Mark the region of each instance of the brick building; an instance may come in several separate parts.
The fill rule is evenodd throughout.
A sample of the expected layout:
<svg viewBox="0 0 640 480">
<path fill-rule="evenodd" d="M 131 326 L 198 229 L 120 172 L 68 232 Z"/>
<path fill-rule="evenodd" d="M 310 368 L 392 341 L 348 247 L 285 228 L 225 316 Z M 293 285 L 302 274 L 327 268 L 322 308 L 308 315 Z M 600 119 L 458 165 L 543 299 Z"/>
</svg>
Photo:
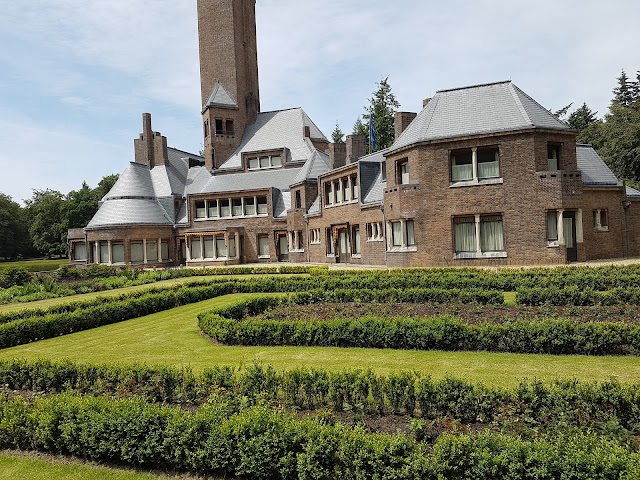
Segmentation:
<svg viewBox="0 0 640 480">
<path fill-rule="evenodd" d="M 184 264 L 194 266 L 278 261 L 348 263 L 395 266 L 549 264 L 640 255 L 640 192 L 623 186 L 589 145 L 576 145 L 576 133 L 509 81 L 438 91 L 418 113 L 396 113 L 396 140 L 390 148 L 368 155 L 364 137 L 348 136 L 345 144 L 331 144 L 301 108 L 267 112 L 260 111 L 255 23 L 255 0 L 198 0 L 198 6 L 204 157 L 167 147 L 167 138 L 152 130 L 150 114 L 143 114 L 143 132 L 134 142 L 135 159 L 101 202 L 99 210 L 86 227 L 69 231 L 70 259 L 75 264 L 97 263 L 160 266 Z"/>
</svg>

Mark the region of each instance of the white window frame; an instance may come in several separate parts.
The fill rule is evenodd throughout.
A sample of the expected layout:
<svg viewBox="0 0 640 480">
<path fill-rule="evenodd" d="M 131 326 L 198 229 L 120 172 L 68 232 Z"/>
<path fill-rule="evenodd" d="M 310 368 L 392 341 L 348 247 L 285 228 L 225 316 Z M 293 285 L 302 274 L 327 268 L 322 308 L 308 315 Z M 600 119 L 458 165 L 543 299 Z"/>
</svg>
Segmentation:
<svg viewBox="0 0 640 480">
<path fill-rule="evenodd" d="M 494 258 L 503 258 L 507 257 L 504 233 L 504 216 L 500 213 L 494 214 L 476 214 L 472 216 L 453 217 L 453 227 L 452 231 L 454 250 L 454 259 Z M 502 238 L 501 240 L 503 249 L 494 251 L 489 250 L 483 251 L 481 243 L 482 241 L 482 230 L 484 222 L 488 223 L 490 218 L 499 217 L 502 224 Z M 456 230 L 455 226 L 459 223 L 473 223 L 474 227 L 473 231 L 474 235 L 475 251 L 456 251 L 455 247 L 456 241 Z M 465 219 L 472 219 L 472 222 L 466 221 L 462 221 Z"/>
<path fill-rule="evenodd" d="M 450 178 L 450 187 L 453 188 L 480 185 L 499 184 L 503 183 L 501 159 L 500 150 L 500 146 L 483 146 L 481 147 L 472 147 L 469 149 L 459 149 L 451 150 L 449 154 Z M 467 178 L 456 180 L 454 174 L 454 168 L 458 165 L 453 165 L 457 154 L 471 150 L 471 176 Z M 498 176 L 480 176 L 479 171 L 479 165 L 497 162 Z M 493 151 L 495 159 L 493 162 L 478 162 L 478 150 L 482 152 L 487 151 Z M 462 164 L 466 166 L 470 164 Z"/>
</svg>

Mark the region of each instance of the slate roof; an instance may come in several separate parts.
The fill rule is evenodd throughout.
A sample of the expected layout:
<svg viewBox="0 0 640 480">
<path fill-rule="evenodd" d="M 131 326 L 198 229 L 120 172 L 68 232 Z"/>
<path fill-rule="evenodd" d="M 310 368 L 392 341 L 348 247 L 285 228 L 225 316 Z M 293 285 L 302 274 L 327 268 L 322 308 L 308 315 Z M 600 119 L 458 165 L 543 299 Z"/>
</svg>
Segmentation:
<svg viewBox="0 0 640 480">
<path fill-rule="evenodd" d="M 409 125 L 392 146 L 392 150 L 408 146 L 417 142 L 458 137 L 519 130 L 523 129 L 540 128 L 560 130 L 570 130 L 567 124 L 557 119 L 553 114 L 530 97 L 510 81 L 509 81 L 438 91 L 428 104 Z"/>
<path fill-rule="evenodd" d="M 635 199 L 640 199 L 640 191 L 637 190 L 631 187 L 626 186 L 626 196 Z"/>
<path fill-rule="evenodd" d="M 222 85 L 220 82 L 216 82 L 210 95 L 207 101 L 203 106 L 203 110 L 208 107 L 238 108 L 237 102 L 235 101 Z"/>
<path fill-rule="evenodd" d="M 289 186 L 295 182 L 302 168 L 276 168 L 276 169 L 218 175 L 209 176 L 208 182 L 198 191 L 189 188 L 188 194 L 202 193 L 223 192 L 228 192 L 242 190 L 253 190 L 267 188 L 273 188 L 281 190 L 289 190 Z"/>
<path fill-rule="evenodd" d="M 135 199 L 129 198 L 123 199 L 110 199 L 102 203 L 98 211 L 87 225 L 86 229 L 91 229 L 108 227 L 123 226 L 148 225 L 162 225 L 173 226 L 173 221 L 157 200 L 140 198 Z"/>
<path fill-rule="evenodd" d="M 383 202 L 384 190 L 387 184 L 383 177 L 383 163 L 385 160 L 384 156 L 386 150 L 362 157 L 359 161 L 359 172 L 361 195 L 361 202 L 363 205 L 372 204 L 378 204 Z"/>
<path fill-rule="evenodd" d="M 582 177 L 583 185 L 598 186 L 614 186 L 621 185 L 621 183 L 591 145 L 585 144 L 577 144 L 576 149 L 577 168 L 582 171 Z"/>
<path fill-rule="evenodd" d="M 221 165 L 220 170 L 242 168 L 242 153 L 249 152 L 289 148 L 290 157 L 284 160 L 288 162 L 304 162 L 308 160 L 315 150 L 310 140 L 304 137 L 304 127 L 309 126 L 311 138 L 327 139 L 301 108 L 259 113 L 256 122 L 246 127 L 240 144 L 233 154 Z"/>
</svg>

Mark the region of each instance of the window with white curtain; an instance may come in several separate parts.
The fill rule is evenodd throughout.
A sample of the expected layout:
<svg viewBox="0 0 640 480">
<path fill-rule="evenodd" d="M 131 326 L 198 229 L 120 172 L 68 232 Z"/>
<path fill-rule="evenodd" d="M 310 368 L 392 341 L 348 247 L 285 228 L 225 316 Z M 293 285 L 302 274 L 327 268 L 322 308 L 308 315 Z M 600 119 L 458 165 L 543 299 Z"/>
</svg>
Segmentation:
<svg viewBox="0 0 640 480">
<path fill-rule="evenodd" d="M 86 260 L 87 258 L 87 251 L 86 244 L 84 243 L 75 243 L 74 245 L 73 256 L 74 260 Z"/>
<path fill-rule="evenodd" d="M 203 258 L 207 258 L 210 259 L 215 258 L 214 245 L 213 237 L 211 236 L 208 236 L 204 237 L 204 253 Z"/>
<path fill-rule="evenodd" d="M 158 257 L 157 248 L 157 242 L 154 240 L 147 240 L 146 244 L 147 262 L 157 262 Z"/>
<path fill-rule="evenodd" d="M 474 215 L 470 216 L 454 218 L 454 243 L 455 253 L 461 255 L 461 258 L 473 258 L 479 255 L 490 257 L 505 257 L 503 221 L 502 215 Z M 476 235 L 479 230 L 479 237 Z"/>
<path fill-rule="evenodd" d="M 458 218 L 454 220 L 454 227 L 455 249 L 455 253 L 472 252 L 477 252 L 476 243 L 476 236 L 475 221 L 474 217 L 465 217 L 463 218 Z"/>
<path fill-rule="evenodd" d="M 226 245 L 224 236 L 220 235 L 215 237 L 216 251 L 216 257 L 219 258 L 226 258 L 227 256 L 227 247 Z"/>
<path fill-rule="evenodd" d="M 190 241 L 191 252 L 190 257 L 193 259 L 198 259 L 202 258 L 202 247 L 201 242 L 199 237 L 192 237 Z"/>
<path fill-rule="evenodd" d="M 503 224 L 501 216 L 488 216 L 484 217 L 481 217 L 480 226 L 480 246 L 482 252 L 489 252 L 504 251 L 503 234 Z"/>
<path fill-rule="evenodd" d="M 131 263 L 142 263 L 144 260 L 143 242 L 139 241 L 130 243 L 131 259 Z"/>
<path fill-rule="evenodd" d="M 555 242 L 558 240 L 557 219 L 557 211 L 548 211 L 546 215 L 547 227 L 547 242 Z"/>
<path fill-rule="evenodd" d="M 258 255 L 263 258 L 266 257 L 268 258 L 270 256 L 269 249 L 269 237 L 266 235 L 259 235 L 258 238 Z"/>
<path fill-rule="evenodd" d="M 109 247 L 108 242 L 100 242 L 100 263 L 109 263 Z"/>
<path fill-rule="evenodd" d="M 124 244 L 120 242 L 116 243 L 112 243 L 112 263 L 124 263 L 125 260 L 124 255 Z"/>
</svg>

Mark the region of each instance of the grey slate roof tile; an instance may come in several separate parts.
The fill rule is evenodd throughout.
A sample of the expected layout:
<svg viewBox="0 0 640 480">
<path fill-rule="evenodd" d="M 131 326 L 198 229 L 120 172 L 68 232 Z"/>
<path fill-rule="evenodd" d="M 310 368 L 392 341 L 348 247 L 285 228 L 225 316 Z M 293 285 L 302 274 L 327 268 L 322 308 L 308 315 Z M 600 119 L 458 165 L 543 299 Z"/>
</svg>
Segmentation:
<svg viewBox="0 0 640 480">
<path fill-rule="evenodd" d="M 591 145 L 583 144 L 576 145 L 576 153 L 577 167 L 582 173 L 582 180 L 584 185 L 591 185 L 595 186 L 600 185 L 606 186 L 611 185 L 622 185 L 600 156 L 596 152 Z"/>
<path fill-rule="evenodd" d="M 278 168 L 269 170 L 261 170 L 249 172 L 224 174 L 209 176 L 208 182 L 198 191 L 191 190 L 189 193 L 203 193 L 226 192 L 242 190 L 253 190 L 273 187 L 280 190 L 289 190 L 289 186 L 294 183 L 302 168 Z"/>
<path fill-rule="evenodd" d="M 148 166 L 135 163 L 131 163 L 120 176 L 110 191 L 104 196 L 103 201 L 115 198 L 130 197 L 134 197 L 155 198 L 154 186 Z"/>
<path fill-rule="evenodd" d="M 394 150 L 422 141 L 451 138 L 531 128 L 543 128 L 569 130 L 568 126 L 510 82 L 510 81 L 439 91 L 393 144 L 390 149 Z"/>
<path fill-rule="evenodd" d="M 256 122 L 246 127 L 240 144 L 234 153 L 223 164 L 219 169 L 236 169 L 242 167 L 242 153 L 249 152 L 286 148 L 290 150 L 290 162 L 305 162 L 312 154 L 314 150 L 312 145 L 304 138 L 304 127 L 309 126 L 312 138 L 326 139 L 322 133 L 309 118 L 303 110 L 299 108 L 293 109 L 259 113 Z"/>
<path fill-rule="evenodd" d="M 154 199 L 111 199 L 104 202 L 89 223 L 86 228 L 90 229 L 119 226 L 154 225 L 165 225 L 172 226 L 173 222 L 158 201 Z"/>
<path fill-rule="evenodd" d="M 203 107 L 209 106 L 214 107 L 239 108 L 236 101 L 235 101 L 222 85 L 220 82 L 216 82 L 210 95 L 206 103 Z"/>
<path fill-rule="evenodd" d="M 631 187 L 626 186 L 626 196 L 632 198 L 636 199 L 640 198 L 640 191 L 637 190 Z"/>
</svg>

